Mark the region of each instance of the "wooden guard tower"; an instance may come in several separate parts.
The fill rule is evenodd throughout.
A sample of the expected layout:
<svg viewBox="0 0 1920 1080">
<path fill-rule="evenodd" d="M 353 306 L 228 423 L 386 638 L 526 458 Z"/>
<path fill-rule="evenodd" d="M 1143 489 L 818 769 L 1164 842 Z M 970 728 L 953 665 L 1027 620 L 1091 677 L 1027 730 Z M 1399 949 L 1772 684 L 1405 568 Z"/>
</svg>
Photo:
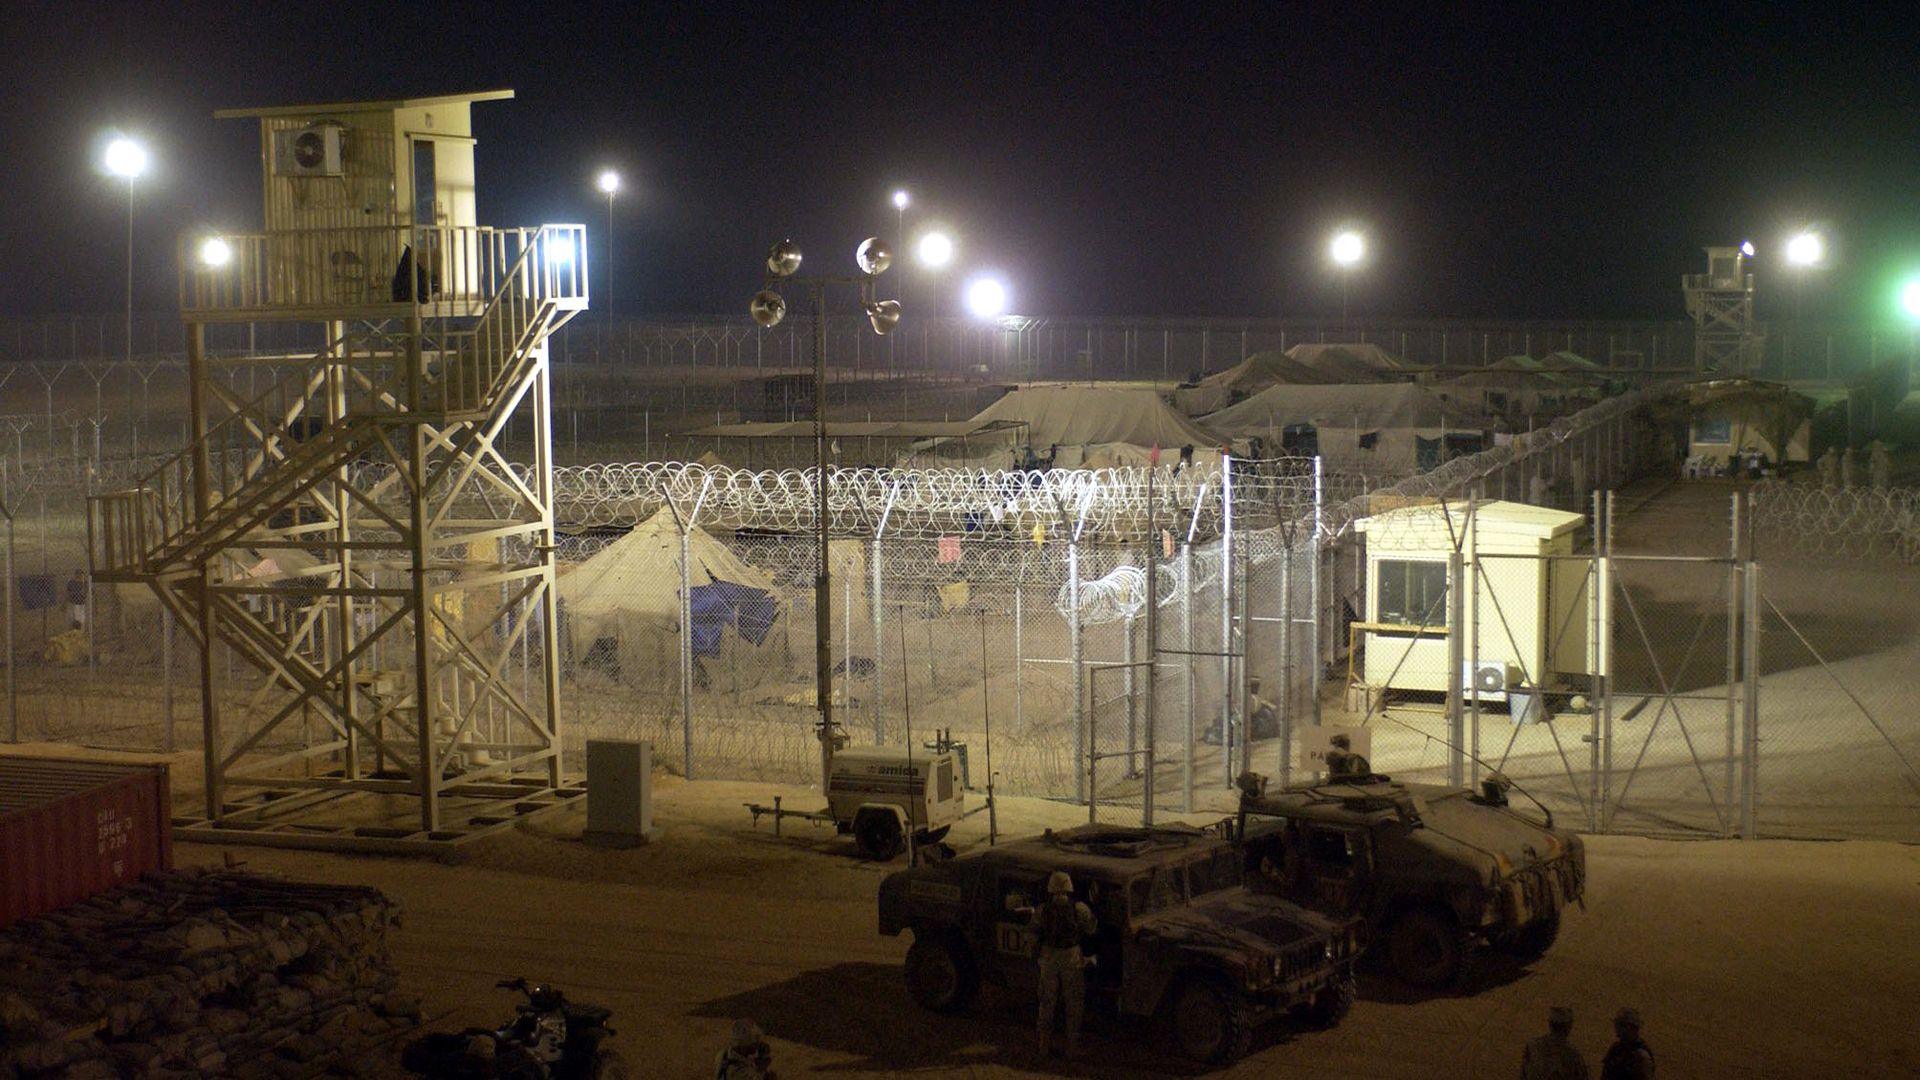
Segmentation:
<svg viewBox="0 0 1920 1080">
<path fill-rule="evenodd" d="M 1763 339 L 1754 322 L 1754 277 L 1745 269 L 1749 248 L 1733 247 L 1707 247 L 1708 273 L 1683 275 L 1683 289 L 1688 313 L 1695 323 L 1695 372 L 1741 376 L 1759 367 L 1763 354 Z"/>
<path fill-rule="evenodd" d="M 408 849 L 456 843 L 579 794 L 563 784 L 556 652 L 548 338 L 588 304 L 583 226 L 487 227 L 476 223 L 471 103 L 512 97 L 498 91 L 423 99 L 223 111 L 216 116 L 254 118 L 259 123 L 266 226 L 259 233 L 182 238 L 180 292 L 190 376 L 191 444 L 130 488 L 91 499 L 89 547 L 96 579 L 148 583 L 198 643 L 203 690 L 206 818 L 178 823 L 193 838 L 363 849 Z M 209 356 L 208 324 L 265 321 L 309 323 L 317 346 L 309 355 Z M 218 645 L 246 663 L 227 681 Z"/>
</svg>

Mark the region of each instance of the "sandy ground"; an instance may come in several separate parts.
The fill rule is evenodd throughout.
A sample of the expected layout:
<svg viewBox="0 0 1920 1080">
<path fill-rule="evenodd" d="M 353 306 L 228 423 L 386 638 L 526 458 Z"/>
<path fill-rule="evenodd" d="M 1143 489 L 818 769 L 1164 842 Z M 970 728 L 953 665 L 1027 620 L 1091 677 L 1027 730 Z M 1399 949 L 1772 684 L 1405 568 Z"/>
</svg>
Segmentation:
<svg viewBox="0 0 1920 1080">
<path fill-rule="evenodd" d="M 523 973 L 614 1009 L 619 1047 L 651 1077 L 705 1077 L 734 1017 L 752 1016 L 768 1030 L 782 1076 L 1125 1076 L 1188 1072 L 1137 1033 L 1095 1023 L 1084 1060 L 1071 1065 L 1034 1058 L 1025 1007 L 992 992 L 969 1019 L 924 1014 L 907 998 L 899 969 L 908 941 L 876 934 L 874 893 L 888 867 L 861 861 L 827 829 L 791 825 L 784 839 L 751 825 L 741 803 L 783 794 L 791 807 L 818 803 L 805 788 L 684 780 L 662 775 L 657 793 L 657 841 L 624 853 L 588 847 L 577 840 L 584 813 L 571 808 L 472 846 L 459 863 L 184 844 L 177 849 L 183 863 L 218 862 L 230 853 L 256 869 L 378 886 L 404 902 L 406 921 L 394 944 L 405 982 L 424 995 L 442 1027 L 484 1023 L 506 1013 L 508 996 L 491 988 L 493 979 Z M 1663 1077 L 1914 1075 L 1920 1068 L 1920 1033 L 1911 1022 L 1920 981 L 1920 849 L 1887 843 L 1695 842 L 1591 838 L 1588 910 L 1571 912 L 1559 945 L 1529 969 L 1491 970 L 1457 993 L 1425 998 L 1363 979 L 1361 1004 L 1333 1031 L 1268 1030 L 1250 1059 L 1217 1075 L 1433 1077 L 1511 1075 L 1525 1039 L 1542 1029 L 1548 1004 L 1571 1004 L 1579 1019 L 1573 1038 L 1593 1062 L 1604 1049 L 1610 1012 L 1631 1003 L 1644 1012 Z M 1001 828 L 1012 835 L 1084 820 L 1085 809 L 1035 799 L 1002 799 Z M 985 842 L 984 816 L 964 822 L 954 836 L 962 849 Z M 178 787 L 192 787 L 191 764 L 182 759 Z"/>
</svg>

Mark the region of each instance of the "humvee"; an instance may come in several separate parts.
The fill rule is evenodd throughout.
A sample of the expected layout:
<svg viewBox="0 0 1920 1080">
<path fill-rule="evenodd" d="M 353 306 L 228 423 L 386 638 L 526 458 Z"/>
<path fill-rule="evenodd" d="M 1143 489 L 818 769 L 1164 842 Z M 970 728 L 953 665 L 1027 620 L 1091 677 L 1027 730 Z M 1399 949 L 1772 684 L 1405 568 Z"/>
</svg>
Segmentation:
<svg viewBox="0 0 1920 1080">
<path fill-rule="evenodd" d="M 1558 934 L 1563 907 L 1582 898 L 1585 880 L 1584 846 L 1578 834 L 1553 827 L 1550 811 L 1538 822 L 1509 806 L 1504 778 L 1490 777 L 1480 792 L 1438 785 L 1396 782 L 1383 775 L 1266 792 L 1264 777 L 1244 776 L 1235 835 L 1244 849 L 1249 880 L 1329 915 L 1362 917 L 1366 925 L 1369 961 L 1381 961 L 1404 981 L 1431 989 L 1451 984 L 1466 970 L 1475 944 L 1485 944 L 1530 962 L 1546 952 Z"/>
<path fill-rule="evenodd" d="M 1184 827 L 1135 828 L 1092 824 L 972 852 L 938 864 L 896 872 L 884 880 L 879 892 L 879 930 L 886 935 L 913 932 L 904 970 L 909 990 L 921 1005 L 937 1012 L 963 1011 L 985 980 L 1032 994 L 1037 984 L 1037 933 L 1020 909 L 1045 902 L 1044 885 L 1051 871 L 1064 870 L 1097 919 L 1097 933 L 1082 945 L 1093 963 L 1086 973 L 1090 1008 L 1103 1008 L 1125 1017 L 1157 1017 L 1180 1052 L 1198 1061 L 1223 1064 L 1246 1054 L 1254 1027 L 1285 1010 L 1298 1009 L 1320 1024 L 1336 1023 L 1355 998 L 1352 970 L 1360 936 L 1357 920 L 1316 914 L 1273 893 L 1250 892 L 1242 883 L 1243 855 L 1223 834 Z"/>
</svg>

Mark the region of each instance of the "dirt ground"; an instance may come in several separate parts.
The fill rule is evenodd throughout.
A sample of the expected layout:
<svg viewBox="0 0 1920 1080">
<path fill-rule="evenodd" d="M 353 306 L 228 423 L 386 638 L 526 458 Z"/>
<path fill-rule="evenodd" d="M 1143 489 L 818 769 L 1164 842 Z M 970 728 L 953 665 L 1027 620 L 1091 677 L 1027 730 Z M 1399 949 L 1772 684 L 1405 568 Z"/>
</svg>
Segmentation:
<svg viewBox="0 0 1920 1080">
<path fill-rule="evenodd" d="M 579 842 L 584 813 L 573 807 L 473 845 L 459 863 L 182 844 L 180 861 L 211 864 L 231 855 L 262 871 L 379 886 L 404 903 L 405 925 L 393 944 L 405 983 L 425 996 L 438 1027 L 487 1023 L 509 1012 L 508 995 L 492 989 L 494 979 L 524 973 L 613 1008 L 618 1045 L 646 1077 L 706 1077 L 734 1017 L 751 1016 L 768 1030 L 782 1076 L 1125 1076 L 1192 1073 L 1137 1032 L 1095 1022 L 1082 1062 L 1036 1059 L 1025 1007 L 991 991 L 972 1018 L 933 1017 L 907 999 L 899 967 L 909 941 L 876 934 L 874 891 L 891 866 L 862 862 L 827 829 L 789 824 L 786 838 L 752 825 L 741 803 L 784 795 L 790 807 L 818 802 L 805 788 L 729 782 L 688 782 L 661 774 L 656 796 L 657 840 L 636 851 L 606 851 Z M 1884 843 L 1724 842 L 1591 837 L 1588 909 L 1571 913 L 1557 947 L 1529 969 L 1490 970 L 1457 992 L 1425 998 L 1364 978 L 1360 1005 L 1333 1031 L 1269 1029 L 1249 1059 L 1217 1076 L 1434 1077 L 1512 1075 L 1525 1039 L 1542 1030 L 1548 1005 L 1571 1004 L 1578 1018 L 1573 1039 L 1593 1063 L 1605 1049 L 1611 1012 L 1628 1003 L 1642 1010 L 1663 1078 L 1737 1076 L 1894 1076 L 1920 1071 L 1920 1034 L 1911 1021 L 1920 985 L 1920 848 Z M 1085 809 L 1041 800 L 1002 799 L 1001 831 L 1016 835 L 1084 820 Z M 961 849 L 985 843 L 986 820 L 976 815 L 954 833 Z M 192 763 L 181 755 L 176 785 L 183 802 L 192 800 Z"/>
</svg>

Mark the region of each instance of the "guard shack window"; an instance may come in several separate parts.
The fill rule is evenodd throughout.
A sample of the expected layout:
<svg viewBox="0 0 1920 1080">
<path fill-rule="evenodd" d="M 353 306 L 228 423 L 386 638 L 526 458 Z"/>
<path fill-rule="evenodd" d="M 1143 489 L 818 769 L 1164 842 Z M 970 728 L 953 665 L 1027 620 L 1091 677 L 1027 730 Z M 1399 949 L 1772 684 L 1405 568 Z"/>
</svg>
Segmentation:
<svg viewBox="0 0 1920 1080">
<path fill-rule="evenodd" d="M 1381 559 L 1377 564 L 1376 594 L 1377 598 L 1377 621 L 1388 624 L 1445 626 L 1447 619 L 1446 587 L 1447 583 L 1447 564 L 1443 562 Z"/>
</svg>

